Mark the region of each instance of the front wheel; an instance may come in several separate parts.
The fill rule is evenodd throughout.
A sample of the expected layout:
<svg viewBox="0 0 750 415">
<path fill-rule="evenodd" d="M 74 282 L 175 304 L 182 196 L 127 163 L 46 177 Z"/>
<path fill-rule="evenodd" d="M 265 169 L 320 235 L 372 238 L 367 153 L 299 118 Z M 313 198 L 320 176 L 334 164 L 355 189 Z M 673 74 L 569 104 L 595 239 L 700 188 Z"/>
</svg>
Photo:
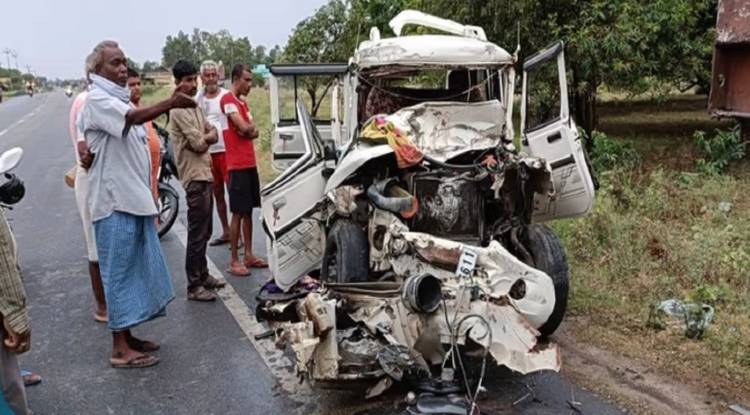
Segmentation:
<svg viewBox="0 0 750 415">
<path fill-rule="evenodd" d="M 348 219 L 339 219 L 332 227 L 328 234 L 321 267 L 321 277 L 323 281 L 340 283 L 361 282 L 367 281 L 369 268 L 369 245 L 367 235 L 360 226 Z"/>
<path fill-rule="evenodd" d="M 569 288 L 569 268 L 563 245 L 555 233 L 545 225 L 534 224 L 527 227 L 525 238 L 525 245 L 534 260 L 534 264 L 529 264 L 544 272 L 552 279 L 555 293 L 555 303 L 552 313 L 546 322 L 538 329 L 542 338 L 547 337 L 554 333 L 561 323 L 566 311 Z"/>
<path fill-rule="evenodd" d="M 176 220 L 179 210 L 179 199 L 176 190 L 169 185 L 164 183 L 159 183 L 158 188 L 158 196 L 157 207 L 158 211 L 157 224 L 158 234 L 159 238 L 166 234 L 171 228 Z"/>
</svg>

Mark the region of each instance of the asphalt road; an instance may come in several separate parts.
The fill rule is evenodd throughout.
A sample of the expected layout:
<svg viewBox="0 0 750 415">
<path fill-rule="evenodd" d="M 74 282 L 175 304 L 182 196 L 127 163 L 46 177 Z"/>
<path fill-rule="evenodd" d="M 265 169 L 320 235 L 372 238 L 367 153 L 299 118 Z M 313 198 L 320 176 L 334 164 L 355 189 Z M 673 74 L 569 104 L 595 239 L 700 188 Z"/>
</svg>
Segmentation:
<svg viewBox="0 0 750 415">
<path fill-rule="evenodd" d="M 82 231 L 72 191 L 63 184 L 63 175 L 72 165 L 74 156 L 67 130 L 68 109 L 72 101 L 59 92 L 19 97 L 0 103 L 0 151 L 16 146 L 24 148 L 24 158 L 15 172 L 25 181 L 27 192 L 23 201 L 8 214 L 17 237 L 32 321 L 32 350 L 21 358 L 23 367 L 42 374 L 44 382 L 28 389 L 30 405 L 35 414 L 356 414 L 398 414 L 403 410 L 404 390 L 394 390 L 372 401 L 365 401 L 360 391 L 325 389 L 297 383 L 287 355 L 274 349 L 270 340 L 255 341 L 254 334 L 264 330 L 253 318 L 255 293 L 268 276 L 267 272 L 257 272 L 250 278 L 225 277 L 231 285 L 221 293 L 222 301 L 207 304 L 187 302 L 183 267 L 185 204 L 175 227 L 161 242 L 169 264 L 177 298 L 168 308 L 168 316 L 137 328 L 135 334 L 162 343 L 161 364 L 152 368 L 137 370 L 116 370 L 109 367 L 110 335 L 105 326 L 94 322 Z M 488 374 L 481 400 L 483 414 L 571 414 L 570 400 L 578 401 L 581 414 L 621 414 L 620 410 L 572 384 L 557 373 L 543 373 L 523 377 L 493 367 Z M 227 247 L 215 247 L 209 254 L 215 273 L 228 267 L 229 256 Z M 261 255 L 265 249 L 260 231 L 255 229 L 255 245 Z"/>
</svg>

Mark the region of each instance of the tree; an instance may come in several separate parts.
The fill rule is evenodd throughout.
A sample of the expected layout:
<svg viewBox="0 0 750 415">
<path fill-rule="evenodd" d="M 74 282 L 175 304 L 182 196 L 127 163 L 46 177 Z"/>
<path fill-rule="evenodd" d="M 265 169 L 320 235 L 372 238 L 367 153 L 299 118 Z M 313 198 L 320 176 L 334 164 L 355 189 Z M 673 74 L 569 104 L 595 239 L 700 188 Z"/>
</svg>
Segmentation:
<svg viewBox="0 0 750 415">
<path fill-rule="evenodd" d="M 352 27 L 351 10 L 349 2 L 344 0 L 329 0 L 329 2 L 317 9 L 314 14 L 298 23 L 290 36 L 281 58 L 281 62 L 300 63 L 319 63 L 346 62 L 353 49 Z M 322 77 L 306 77 L 300 80 L 301 86 L 308 94 L 311 104 L 311 115 L 315 116 L 325 96 L 332 85 L 332 80 L 327 80 Z"/>
<path fill-rule="evenodd" d="M 275 63 L 279 58 L 281 54 L 281 49 L 279 45 L 275 45 L 269 52 L 264 63 L 269 64 L 269 65 Z"/>
<path fill-rule="evenodd" d="M 443 17 L 483 27 L 491 41 L 512 50 L 516 43 L 516 24 L 521 28 L 521 52 L 525 57 L 558 39 L 566 41 L 566 59 L 570 73 L 569 80 L 574 112 L 580 125 L 590 133 L 597 124 L 596 104 L 598 91 L 603 85 L 635 94 L 655 90 L 665 92 L 671 87 L 692 84 L 706 84 L 709 73 L 716 0 L 658 0 L 647 2 L 636 0 L 518 0 L 471 0 L 460 2 L 445 0 L 408 0 L 408 6 Z"/>
<path fill-rule="evenodd" d="M 183 59 L 189 60 L 194 62 L 195 58 L 194 49 L 190 37 L 180 30 L 176 36 L 168 35 L 166 39 L 165 44 L 162 50 L 162 65 L 167 68 L 171 68 L 178 60 Z"/>
<path fill-rule="evenodd" d="M 145 61 L 142 67 L 142 71 L 145 73 L 146 72 L 151 72 L 155 71 L 159 69 L 160 64 L 156 62 L 146 60 L 148 61 Z"/>
<path fill-rule="evenodd" d="M 127 58 L 127 67 L 134 70 L 139 73 L 141 72 L 141 68 L 139 64 L 131 59 L 129 58 Z"/>
</svg>

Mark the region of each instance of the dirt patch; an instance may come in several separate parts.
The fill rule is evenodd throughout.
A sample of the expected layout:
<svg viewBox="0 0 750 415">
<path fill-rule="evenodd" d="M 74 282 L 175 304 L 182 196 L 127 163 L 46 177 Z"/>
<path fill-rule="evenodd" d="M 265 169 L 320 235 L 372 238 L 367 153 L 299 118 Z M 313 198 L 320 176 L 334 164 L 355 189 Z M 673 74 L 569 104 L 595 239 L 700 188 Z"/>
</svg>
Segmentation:
<svg viewBox="0 0 750 415">
<path fill-rule="evenodd" d="M 685 376 L 681 373 L 667 373 L 658 361 L 653 361 L 647 353 L 640 359 L 617 354 L 591 343 L 591 338 L 587 337 L 586 342 L 572 333 L 584 333 L 586 328 L 590 323 L 587 318 L 575 317 L 567 320 L 555 336 L 555 340 L 561 345 L 563 352 L 563 372 L 571 381 L 590 389 L 606 399 L 619 404 L 636 414 L 721 414 L 728 413 L 728 404 L 739 403 L 747 406 L 748 402 L 735 401 L 730 397 L 739 391 L 727 390 L 725 394 L 706 386 L 714 382 L 717 375 L 706 373 L 700 382 L 692 376 Z M 634 352 L 639 353 L 638 347 L 634 347 Z M 672 358 L 679 359 L 679 355 Z"/>
</svg>

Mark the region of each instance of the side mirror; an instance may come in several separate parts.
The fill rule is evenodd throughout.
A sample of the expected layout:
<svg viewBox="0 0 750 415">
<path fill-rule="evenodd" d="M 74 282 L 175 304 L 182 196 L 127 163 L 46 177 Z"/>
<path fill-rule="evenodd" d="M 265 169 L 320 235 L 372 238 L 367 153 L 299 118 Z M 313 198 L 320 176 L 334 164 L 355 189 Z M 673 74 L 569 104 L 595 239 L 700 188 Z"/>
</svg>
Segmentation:
<svg viewBox="0 0 750 415">
<path fill-rule="evenodd" d="M 335 142 L 329 140 L 325 140 L 327 141 L 324 141 L 324 159 L 327 161 L 337 161 L 336 146 Z"/>
<path fill-rule="evenodd" d="M 19 147 L 15 147 L 6 151 L 0 155 L 0 173 L 5 173 L 15 168 L 19 163 L 23 155 L 23 150 Z"/>
</svg>

